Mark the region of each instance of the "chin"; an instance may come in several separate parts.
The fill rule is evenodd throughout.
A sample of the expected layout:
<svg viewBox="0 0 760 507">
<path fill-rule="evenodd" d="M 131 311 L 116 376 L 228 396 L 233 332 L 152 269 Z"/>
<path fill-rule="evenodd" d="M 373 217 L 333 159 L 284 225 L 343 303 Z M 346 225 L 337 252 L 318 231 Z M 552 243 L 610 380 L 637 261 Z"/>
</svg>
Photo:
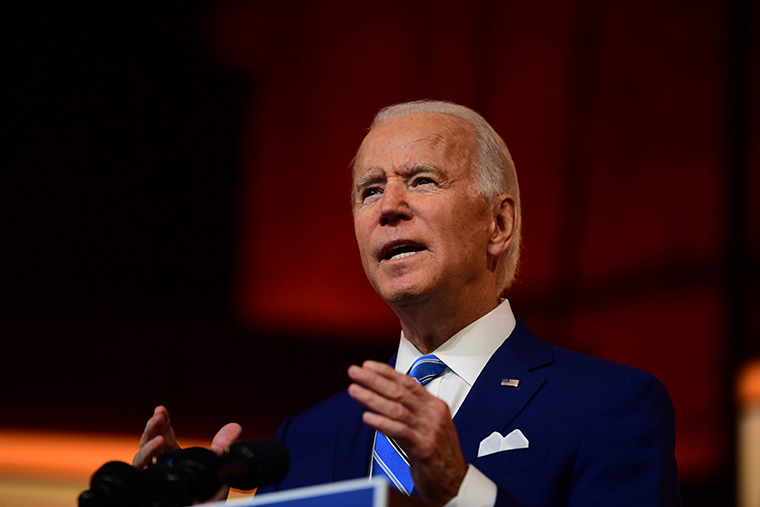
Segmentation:
<svg viewBox="0 0 760 507">
<path fill-rule="evenodd" d="M 404 285 L 396 284 L 392 286 L 376 287 L 376 291 L 384 301 L 390 305 L 403 305 L 415 303 L 425 299 L 430 290 L 424 290 L 424 288 L 417 285 Z"/>
<path fill-rule="evenodd" d="M 375 273 L 373 277 L 368 277 L 370 282 L 374 289 L 383 300 L 390 305 L 402 305 L 411 304 L 428 299 L 430 295 L 442 289 L 442 277 L 436 275 L 427 269 L 416 269 L 412 270 L 382 271 Z"/>
</svg>

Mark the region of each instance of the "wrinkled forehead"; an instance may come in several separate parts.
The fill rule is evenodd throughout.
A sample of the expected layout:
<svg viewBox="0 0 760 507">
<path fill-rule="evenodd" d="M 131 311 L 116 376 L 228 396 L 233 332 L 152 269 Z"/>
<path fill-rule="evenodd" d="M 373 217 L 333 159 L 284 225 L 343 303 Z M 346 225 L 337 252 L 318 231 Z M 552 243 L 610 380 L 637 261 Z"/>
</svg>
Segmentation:
<svg viewBox="0 0 760 507">
<path fill-rule="evenodd" d="M 473 161 L 477 151 L 477 138 L 475 129 L 468 122 L 446 114 L 424 113 L 417 113 L 387 120 L 377 126 L 367 134 L 358 151 L 354 162 L 353 171 L 354 179 L 381 162 L 386 164 L 397 165 L 425 162 L 424 158 L 439 158 L 450 163 L 462 162 L 468 164 Z"/>
</svg>

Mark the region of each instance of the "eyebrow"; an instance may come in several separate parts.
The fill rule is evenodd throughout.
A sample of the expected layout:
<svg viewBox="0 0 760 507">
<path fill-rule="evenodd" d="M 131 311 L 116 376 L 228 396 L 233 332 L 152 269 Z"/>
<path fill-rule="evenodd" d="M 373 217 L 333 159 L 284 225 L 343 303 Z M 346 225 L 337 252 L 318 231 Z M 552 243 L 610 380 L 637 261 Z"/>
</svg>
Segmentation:
<svg viewBox="0 0 760 507">
<path fill-rule="evenodd" d="M 419 163 L 403 169 L 398 172 L 406 176 L 410 176 L 424 172 L 432 173 L 439 177 L 443 177 L 443 172 L 436 166 L 424 163 Z"/>
<path fill-rule="evenodd" d="M 366 174 L 357 179 L 355 186 L 355 188 L 362 188 L 371 184 L 381 181 L 385 179 L 385 175 L 380 171 L 376 169 L 372 169 Z"/>
<path fill-rule="evenodd" d="M 438 167 L 424 163 L 419 163 L 398 170 L 398 174 L 406 178 L 422 173 L 431 173 L 438 178 L 443 178 L 444 174 Z M 387 180 L 386 179 L 385 173 L 378 168 L 373 168 L 366 174 L 357 179 L 354 189 L 359 190 L 376 183 Z"/>
</svg>

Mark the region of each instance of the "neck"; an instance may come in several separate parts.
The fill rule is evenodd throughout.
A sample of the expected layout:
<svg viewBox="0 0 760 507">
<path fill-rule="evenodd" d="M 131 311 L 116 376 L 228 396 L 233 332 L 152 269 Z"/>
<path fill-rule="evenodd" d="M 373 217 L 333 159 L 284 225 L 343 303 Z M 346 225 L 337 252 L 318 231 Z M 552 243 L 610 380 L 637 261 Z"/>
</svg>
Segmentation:
<svg viewBox="0 0 760 507">
<path fill-rule="evenodd" d="M 434 351 L 459 331 L 488 313 L 498 306 L 499 302 L 497 297 L 483 293 L 479 297 L 469 298 L 463 301 L 462 298 L 427 300 L 410 304 L 397 304 L 392 306 L 400 321 L 405 336 L 422 354 L 428 354 Z"/>
</svg>

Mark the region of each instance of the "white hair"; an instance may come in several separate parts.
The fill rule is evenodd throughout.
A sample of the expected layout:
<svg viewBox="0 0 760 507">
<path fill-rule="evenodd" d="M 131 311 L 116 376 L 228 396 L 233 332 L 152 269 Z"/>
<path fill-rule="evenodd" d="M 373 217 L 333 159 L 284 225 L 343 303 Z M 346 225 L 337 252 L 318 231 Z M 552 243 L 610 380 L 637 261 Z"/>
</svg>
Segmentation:
<svg viewBox="0 0 760 507">
<path fill-rule="evenodd" d="M 514 281 L 520 256 L 521 222 L 519 187 L 516 171 L 506 143 L 486 120 L 478 113 L 464 106 L 444 101 L 420 100 L 388 106 L 377 113 L 370 127 L 370 131 L 385 121 L 395 118 L 414 114 L 427 113 L 448 115 L 462 120 L 474 127 L 478 142 L 478 156 L 474 166 L 476 187 L 481 195 L 489 201 L 502 194 L 509 194 L 515 199 L 515 220 L 513 236 L 510 246 L 499 260 L 502 273 L 499 280 L 500 293 L 507 289 Z"/>
</svg>

